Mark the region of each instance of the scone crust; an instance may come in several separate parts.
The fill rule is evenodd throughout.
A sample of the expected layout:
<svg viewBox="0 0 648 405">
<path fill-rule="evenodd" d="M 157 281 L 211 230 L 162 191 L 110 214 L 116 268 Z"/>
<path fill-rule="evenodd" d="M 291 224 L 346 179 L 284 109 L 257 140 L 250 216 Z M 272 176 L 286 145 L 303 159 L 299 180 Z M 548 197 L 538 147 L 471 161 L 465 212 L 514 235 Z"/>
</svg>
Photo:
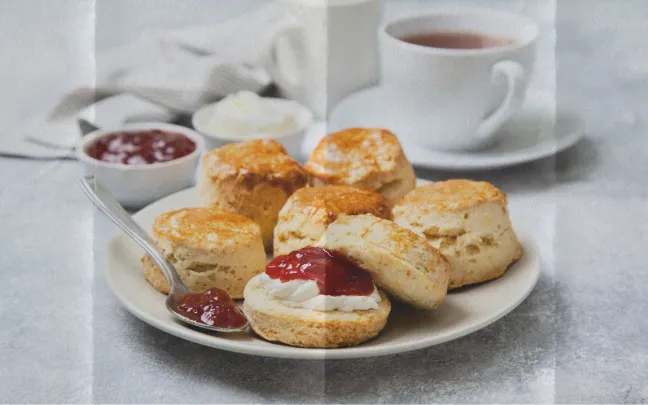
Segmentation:
<svg viewBox="0 0 648 405">
<path fill-rule="evenodd" d="M 477 205 L 489 202 L 497 202 L 507 206 L 507 195 L 489 182 L 479 182 L 463 179 L 454 179 L 445 181 L 430 183 L 424 185 L 416 188 L 403 197 L 403 199 L 396 204 L 395 209 L 399 209 L 403 206 L 417 206 L 419 211 L 424 215 L 430 211 L 447 211 L 454 212 L 473 207 Z"/>
<path fill-rule="evenodd" d="M 162 293 L 167 294 L 170 292 L 170 286 L 168 281 L 164 275 L 162 271 L 153 261 L 149 255 L 144 255 L 141 259 L 142 266 L 144 278 L 157 290 Z"/>
<path fill-rule="evenodd" d="M 392 220 L 391 204 L 387 198 L 382 195 L 372 191 L 346 186 L 324 186 L 320 187 L 303 188 L 296 191 L 288 200 L 280 212 L 278 221 L 274 234 L 274 256 L 282 255 L 306 246 L 310 246 L 318 241 L 329 225 L 342 215 L 372 214 L 380 218 Z"/>
<path fill-rule="evenodd" d="M 492 267 L 484 271 L 477 273 L 473 271 L 461 273 L 461 277 L 452 277 L 448 287 L 450 289 L 454 289 L 469 285 L 481 283 L 493 280 L 499 278 L 507 271 L 510 266 L 520 260 L 523 254 L 524 250 L 522 245 L 518 243 L 513 252 L 509 257 L 509 262 L 511 263 Z"/>
<path fill-rule="evenodd" d="M 279 142 L 269 139 L 260 139 L 243 142 L 228 144 L 208 152 L 203 156 L 202 161 L 206 177 L 211 180 L 218 181 L 235 178 L 242 183 L 249 182 L 251 186 L 262 181 L 266 181 L 290 188 L 291 192 L 305 184 L 307 180 L 307 176 L 303 167 L 289 155 L 285 149 Z"/>
<path fill-rule="evenodd" d="M 240 215 L 207 208 L 186 208 L 165 213 L 157 217 L 153 224 L 152 234 L 158 246 L 174 265 L 180 278 L 191 291 L 200 292 L 213 287 L 222 288 L 234 298 L 241 298 L 246 284 L 252 277 L 264 271 L 266 262 L 266 257 L 259 227 L 255 222 Z M 142 264 L 145 279 L 159 292 L 169 293 L 169 284 L 163 273 L 148 255 L 143 255 Z"/>
<path fill-rule="evenodd" d="M 523 248 L 516 236 L 509 218 L 506 194 L 490 183 L 465 180 L 451 180 L 443 182 L 428 184 L 417 188 L 404 197 L 394 208 L 394 219 L 397 224 L 412 230 L 423 237 L 434 247 L 443 253 L 451 265 L 449 289 L 488 281 L 499 277 L 504 274 L 511 264 L 519 260 L 523 253 Z"/>
<path fill-rule="evenodd" d="M 276 341 L 293 346 L 317 348 L 333 348 L 357 345 L 378 335 L 385 325 L 391 310 L 391 303 L 385 294 L 380 292 L 382 299 L 377 310 L 372 310 L 347 312 L 337 311 L 321 312 L 308 309 L 289 307 L 268 295 L 255 276 L 248 284 L 245 289 L 244 312 L 248 319 L 253 330 L 260 336 L 269 341 Z"/>
<path fill-rule="evenodd" d="M 450 265 L 440 252 L 429 244 L 426 240 L 415 233 L 392 222 L 369 215 L 343 216 L 331 224 L 316 245 L 342 253 L 360 267 L 372 273 L 375 283 L 396 299 L 416 307 L 427 309 L 434 309 L 444 300 L 447 291 L 450 269 Z"/>
<path fill-rule="evenodd" d="M 205 251 L 213 249 L 235 249 L 238 244 L 257 238 L 260 234 L 259 224 L 239 214 L 208 208 L 194 207 L 196 208 L 184 208 L 164 213 L 155 218 L 152 228 L 153 236 L 159 240 L 163 239 L 190 249 Z"/>
<path fill-rule="evenodd" d="M 393 203 L 415 187 L 416 179 L 411 163 L 407 159 L 396 135 L 386 129 L 368 128 L 351 128 L 327 136 L 321 140 L 312 153 L 305 167 L 311 176 L 312 185 L 338 184 L 374 190 L 384 195 Z"/>
<path fill-rule="evenodd" d="M 292 193 L 308 184 L 308 174 L 298 162 L 291 158 L 281 144 L 273 140 L 254 140 L 233 144 L 229 144 L 209 152 L 203 158 L 197 187 L 199 201 L 202 206 L 217 208 L 238 213 L 260 224 L 262 236 L 266 249 L 271 249 L 274 231 L 279 211 Z"/>
</svg>

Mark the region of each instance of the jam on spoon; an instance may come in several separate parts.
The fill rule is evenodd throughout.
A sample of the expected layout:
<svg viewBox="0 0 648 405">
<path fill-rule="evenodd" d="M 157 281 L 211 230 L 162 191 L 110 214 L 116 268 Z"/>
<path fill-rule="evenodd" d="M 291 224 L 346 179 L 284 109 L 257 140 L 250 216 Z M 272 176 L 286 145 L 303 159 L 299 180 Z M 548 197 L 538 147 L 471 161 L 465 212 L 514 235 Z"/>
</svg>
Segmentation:
<svg viewBox="0 0 648 405">
<path fill-rule="evenodd" d="M 247 323 L 246 319 L 241 313 L 235 302 L 224 290 L 217 288 L 211 288 L 202 293 L 188 294 L 182 296 L 175 306 L 176 311 L 181 315 L 196 322 L 211 326 L 215 326 L 223 328 L 241 328 Z"/>
<path fill-rule="evenodd" d="M 372 294 L 375 288 L 371 274 L 365 270 L 357 266 L 342 255 L 324 248 L 314 247 L 307 247 L 292 252 L 286 255 L 276 257 L 266 266 L 266 274 L 273 279 L 279 279 L 283 282 L 294 280 L 315 280 L 322 295 L 339 296 L 346 295 L 367 296 Z"/>
</svg>

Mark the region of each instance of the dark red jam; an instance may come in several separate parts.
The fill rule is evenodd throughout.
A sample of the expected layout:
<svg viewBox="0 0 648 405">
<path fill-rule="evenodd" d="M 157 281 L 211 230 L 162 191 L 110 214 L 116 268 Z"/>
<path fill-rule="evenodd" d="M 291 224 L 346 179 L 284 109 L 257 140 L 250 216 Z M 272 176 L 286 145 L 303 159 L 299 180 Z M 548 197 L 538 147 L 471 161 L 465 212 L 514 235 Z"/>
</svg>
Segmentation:
<svg viewBox="0 0 648 405">
<path fill-rule="evenodd" d="M 86 153 L 93 158 L 104 162 L 131 165 L 141 165 L 171 161 L 188 155 L 195 151 L 196 145 L 194 141 L 180 133 L 157 130 L 145 130 L 147 131 L 117 132 L 101 137 L 86 149 Z"/>
<path fill-rule="evenodd" d="M 294 280 L 315 280 L 322 295 L 340 296 L 345 295 L 371 295 L 374 290 L 374 284 L 370 273 L 358 267 L 343 256 L 327 249 L 314 247 L 307 247 L 292 252 L 286 255 L 276 257 L 266 266 L 266 274 L 273 279 L 279 279 L 283 282 Z"/>
<path fill-rule="evenodd" d="M 211 326 L 215 326 L 223 328 L 239 328 L 246 324 L 246 319 L 241 313 L 236 304 L 226 291 L 216 288 L 212 288 L 202 293 L 185 295 L 176 306 L 177 312 L 186 317 L 197 322 Z"/>
</svg>

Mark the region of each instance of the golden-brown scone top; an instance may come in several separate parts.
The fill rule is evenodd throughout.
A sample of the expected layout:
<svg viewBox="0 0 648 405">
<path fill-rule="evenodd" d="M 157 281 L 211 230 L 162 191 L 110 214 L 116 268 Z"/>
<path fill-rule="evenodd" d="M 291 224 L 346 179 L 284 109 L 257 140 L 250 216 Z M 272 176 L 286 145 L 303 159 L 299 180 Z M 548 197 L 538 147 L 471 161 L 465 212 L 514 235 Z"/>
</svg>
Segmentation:
<svg viewBox="0 0 648 405">
<path fill-rule="evenodd" d="M 369 128 L 351 128 L 327 136 L 321 140 L 312 153 L 304 168 L 311 174 L 313 185 L 335 184 L 370 189 L 378 192 L 384 195 L 393 203 L 415 187 L 416 179 L 413 169 L 406 157 L 396 135 L 385 129 Z"/>
<path fill-rule="evenodd" d="M 274 234 L 274 252 L 275 256 L 287 254 L 294 250 L 313 245 L 325 231 L 329 224 L 342 215 L 372 214 L 377 217 L 392 220 L 391 204 L 386 197 L 373 191 L 346 186 L 323 186 L 299 189 L 288 200 L 280 212 L 278 221 Z"/>
<path fill-rule="evenodd" d="M 261 139 L 243 142 L 228 144 L 204 154 L 202 161 L 206 177 L 220 181 L 230 178 L 235 178 L 243 183 L 247 183 L 252 186 L 258 182 L 263 181 L 273 182 L 289 189 L 289 194 L 307 184 L 307 174 L 302 166 L 298 162 L 291 158 L 283 146 L 278 141 L 267 139 Z"/>
<path fill-rule="evenodd" d="M 322 139 L 313 151 L 311 156 L 305 167 L 309 172 L 321 179 L 333 183 L 353 184 L 363 181 L 374 172 L 387 172 L 394 169 L 397 160 L 403 152 L 397 137 L 389 131 L 381 129 L 365 128 L 353 128 L 331 134 Z"/>
<path fill-rule="evenodd" d="M 204 156 L 198 180 L 197 191 L 200 205 L 238 213 L 260 224 L 263 241 L 267 250 L 272 249 L 273 233 L 279 212 L 286 201 L 294 191 L 308 185 L 308 174 L 300 164 L 289 156 L 281 144 L 273 140 L 253 140 L 251 141 L 229 144 L 209 152 Z"/>
<path fill-rule="evenodd" d="M 507 195 L 489 182 L 479 182 L 463 179 L 452 179 L 448 181 L 429 183 L 419 187 L 405 196 L 396 206 L 401 207 L 411 205 L 417 206 L 420 211 L 424 213 L 429 210 L 453 212 L 463 210 L 470 207 L 474 207 L 480 204 L 490 202 L 497 202 L 507 205 Z"/>
<path fill-rule="evenodd" d="M 289 200 L 296 206 L 300 208 L 300 212 L 306 214 L 315 210 L 321 210 L 326 213 L 331 223 L 340 215 L 372 214 L 378 217 L 388 219 L 392 219 L 391 207 L 391 203 L 382 195 L 370 190 L 365 190 L 347 186 L 331 186 L 303 188 L 295 192 Z M 294 211 L 291 213 L 295 214 L 299 212 Z"/>
<path fill-rule="evenodd" d="M 158 247 L 174 265 L 180 278 L 191 291 L 201 292 L 214 287 L 222 288 L 234 298 L 241 298 L 246 284 L 254 276 L 264 271 L 266 263 L 266 256 L 259 225 L 246 217 L 234 213 L 208 208 L 185 208 L 161 214 L 155 219 L 152 229 L 152 235 Z M 160 269 L 147 254 L 143 256 L 142 265 L 145 279 L 155 288 L 161 292 L 168 293 L 170 287 L 168 281 Z"/>
<path fill-rule="evenodd" d="M 213 209 L 195 207 L 197 208 L 185 208 L 161 214 L 155 219 L 152 230 L 155 237 L 186 246 L 193 249 L 210 249 L 217 248 L 222 249 L 239 241 L 254 237 L 260 234 L 259 225 L 253 221 L 239 214 Z"/>
</svg>

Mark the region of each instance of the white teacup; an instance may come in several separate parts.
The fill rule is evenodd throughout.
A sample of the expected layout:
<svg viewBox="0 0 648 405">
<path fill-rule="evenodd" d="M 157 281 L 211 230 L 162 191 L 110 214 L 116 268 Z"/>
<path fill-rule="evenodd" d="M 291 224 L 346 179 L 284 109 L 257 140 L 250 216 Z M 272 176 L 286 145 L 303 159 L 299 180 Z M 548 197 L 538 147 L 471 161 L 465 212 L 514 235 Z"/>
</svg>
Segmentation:
<svg viewBox="0 0 648 405">
<path fill-rule="evenodd" d="M 380 28 L 380 44 L 383 82 L 386 97 L 393 109 L 387 117 L 393 131 L 407 134 L 406 142 L 437 149 L 460 151 L 476 150 L 487 146 L 495 141 L 497 131 L 521 106 L 535 59 L 535 42 L 538 35 L 538 26 L 529 19 L 511 13 L 472 9 L 431 12 L 393 19 Z M 403 40 L 414 42 L 413 37 L 431 33 L 458 34 L 474 34 L 493 41 L 489 46 L 469 49 L 423 46 Z M 442 46 L 453 46 L 447 40 Z"/>
<path fill-rule="evenodd" d="M 308 107 L 320 118 L 326 117 L 332 106 L 351 93 L 374 84 L 378 81 L 379 71 L 377 30 L 380 24 L 382 7 L 381 0 L 281 0 L 280 3 L 285 11 L 286 21 L 275 37 L 271 41 L 271 48 L 265 64 L 282 96 L 295 100 Z"/>
</svg>

